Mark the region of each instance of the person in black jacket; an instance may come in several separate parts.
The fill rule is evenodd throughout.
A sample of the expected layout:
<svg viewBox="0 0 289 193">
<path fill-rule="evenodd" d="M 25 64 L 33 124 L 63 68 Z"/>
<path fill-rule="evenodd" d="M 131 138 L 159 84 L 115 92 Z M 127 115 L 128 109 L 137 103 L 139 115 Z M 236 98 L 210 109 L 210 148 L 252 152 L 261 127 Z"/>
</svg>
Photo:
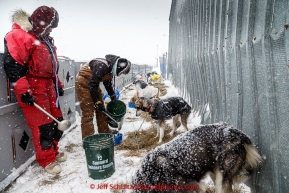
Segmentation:
<svg viewBox="0 0 289 193">
<path fill-rule="evenodd" d="M 116 99 L 112 82 L 114 76 L 119 76 L 123 74 L 128 74 L 132 63 L 128 60 L 115 55 L 106 55 L 105 59 L 99 58 L 94 59 L 82 66 L 76 77 L 75 87 L 82 114 L 81 120 L 82 138 L 84 138 L 90 135 L 94 134 L 94 129 L 93 122 L 94 112 L 96 113 L 96 117 L 98 129 L 98 133 L 114 133 L 114 131 L 109 129 L 105 114 L 101 111 L 105 111 L 104 105 L 102 99 L 103 95 L 99 86 L 101 81 L 112 101 Z"/>
</svg>

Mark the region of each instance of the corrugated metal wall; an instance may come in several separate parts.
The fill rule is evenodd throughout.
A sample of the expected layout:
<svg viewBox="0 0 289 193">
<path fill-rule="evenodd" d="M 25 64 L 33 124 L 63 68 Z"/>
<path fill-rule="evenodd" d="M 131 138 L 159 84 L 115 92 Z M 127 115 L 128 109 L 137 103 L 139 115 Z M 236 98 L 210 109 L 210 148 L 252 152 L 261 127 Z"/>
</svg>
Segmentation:
<svg viewBox="0 0 289 193">
<path fill-rule="evenodd" d="M 211 123 L 223 121 L 231 124 L 242 130 L 251 137 L 253 141 L 259 148 L 265 160 L 262 169 L 254 174 L 250 182 L 252 192 L 284 193 L 289 191 L 289 73 L 289 26 L 289 0 L 283 0 L 173 0 L 170 15 L 170 29 L 168 63 L 168 73 L 172 74 L 172 78 L 176 87 L 180 88 L 182 94 L 202 116 L 202 123 Z"/>
</svg>

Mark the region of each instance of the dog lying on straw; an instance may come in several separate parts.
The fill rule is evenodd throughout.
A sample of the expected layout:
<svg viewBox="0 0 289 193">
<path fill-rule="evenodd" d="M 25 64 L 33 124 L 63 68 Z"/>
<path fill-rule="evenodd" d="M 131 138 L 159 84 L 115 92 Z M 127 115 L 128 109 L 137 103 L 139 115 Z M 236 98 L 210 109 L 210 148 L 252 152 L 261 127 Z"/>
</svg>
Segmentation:
<svg viewBox="0 0 289 193">
<path fill-rule="evenodd" d="M 159 139 L 158 143 L 162 142 L 163 136 L 164 138 L 165 120 L 167 120 L 173 118 L 173 128 L 171 132 L 170 131 L 170 135 L 173 135 L 177 128 L 176 124 L 179 119 L 181 119 L 181 123 L 188 132 L 187 123 L 187 121 L 189 116 L 191 112 L 191 108 L 190 106 L 183 98 L 179 97 L 172 97 L 165 99 L 162 100 L 145 98 L 144 97 L 140 97 L 135 103 L 136 112 L 136 116 L 140 115 L 141 111 L 148 112 L 151 116 L 155 123 L 157 127 L 157 138 L 159 135 Z"/>
<path fill-rule="evenodd" d="M 156 148 L 148 153 L 133 177 L 133 184 L 135 187 L 135 192 L 160 192 L 159 189 L 153 189 L 163 185 L 171 185 L 181 185 L 181 187 L 188 187 L 193 185 L 200 188 L 199 192 L 205 191 L 204 186 L 198 183 L 209 173 L 215 185 L 216 193 L 233 193 L 232 186 L 245 181 L 249 177 L 253 170 L 258 167 L 262 159 L 256 148 L 248 136 L 243 133 L 239 130 L 227 124 L 212 124 L 202 126 L 181 134 L 171 141 Z M 186 192 L 188 191 L 172 190 L 167 190 L 163 192 Z M 139 188 L 140 183 L 143 186 Z M 150 188 L 144 188 L 145 186 Z"/>
</svg>

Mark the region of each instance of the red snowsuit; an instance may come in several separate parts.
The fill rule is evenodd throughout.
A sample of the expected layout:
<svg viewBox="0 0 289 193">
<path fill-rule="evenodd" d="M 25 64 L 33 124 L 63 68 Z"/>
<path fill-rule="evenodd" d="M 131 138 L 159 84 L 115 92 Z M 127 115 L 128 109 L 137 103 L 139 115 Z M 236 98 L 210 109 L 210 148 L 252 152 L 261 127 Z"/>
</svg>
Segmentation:
<svg viewBox="0 0 289 193">
<path fill-rule="evenodd" d="M 57 129 L 57 123 L 35 107 L 21 102 L 21 95 L 28 92 L 34 97 L 34 102 L 36 103 L 59 120 L 63 120 L 60 108 L 56 101 L 58 95 L 56 89 L 63 88 L 63 85 L 56 75 L 58 70 L 58 62 L 55 62 L 56 54 L 56 48 L 53 44 L 53 39 L 48 36 L 51 47 L 53 45 L 54 58 L 47 44 L 42 39 L 37 37 L 33 31 L 25 32 L 18 24 L 14 23 L 11 31 L 5 36 L 4 68 L 8 77 L 11 82 L 15 82 L 14 88 L 14 92 L 17 98 L 18 104 L 22 109 L 27 123 L 31 130 L 32 134 L 32 139 L 34 144 L 37 162 L 44 167 L 53 162 L 58 154 L 58 144 L 63 132 Z M 55 88 L 57 84 L 59 88 Z"/>
</svg>

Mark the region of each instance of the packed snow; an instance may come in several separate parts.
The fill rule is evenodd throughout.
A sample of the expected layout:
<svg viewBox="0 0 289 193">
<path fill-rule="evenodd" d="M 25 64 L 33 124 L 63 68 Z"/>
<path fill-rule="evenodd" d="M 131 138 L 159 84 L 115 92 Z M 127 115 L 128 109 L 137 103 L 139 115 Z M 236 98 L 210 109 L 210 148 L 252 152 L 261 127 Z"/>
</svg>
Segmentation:
<svg viewBox="0 0 289 193">
<path fill-rule="evenodd" d="M 65 136 L 60 140 L 59 147 L 60 152 L 64 151 L 68 153 L 68 157 L 67 161 L 60 163 L 63 171 L 58 175 L 51 175 L 45 172 L 43 168 L 38 165 L 37 162 L 33 162 L 22 175 L 17 178 L 6 190 L 7 193 L 32 193 L 37 192 L 46 193 L 58 193 L 69 192 L 73 193 L 84 192 L 99 192 L 103 193 L 110 192 L 130 192 L 129 188 L 125 190 L 120 190 L 126 185 L 131 185 L 132 181 L 132 177 L 141 164 L 142 159 L 144 158 L 145 154 L 140 157 L 129 157 L 123 155 L 129 150 L 116 150 L 114 155 L 115 165 L 115 171 L 111 177 L 101 180 L 95 180 L 89 177 L 87 168 L 85 152 L 82 146 L 81 131 L 80 125 L 81 119 L 77 111 L 76 114 L 76 120 L 72 125 L 69 130 L 65 131 Z M 127 107 L 127 112 L 124 118 L 124 122 L 120 133 L 122 133 L 125 139 L 128 132 L 137 131 L 141 125 L 141 129 L 146 129 L 150 127 L 152 123 L 144 121 L 142 117 L 136 117 L 135 109 Z M 123 90 L 120 95 L 120 99 L 127 104 L 136 91 L 134 85 L 132 85 L 127 89 Z M 168 97 L 179 96 L 178 89 L 173 86 L 170 81 L 166 80 L 164 82 L 167 87 L 167 94 L 161 98 L 164 99 Z M 198 127 L 200 124 L 202 118 L 191 113 L 188 122 L 188 128 L 191 129 Z M 177 129 L 177 133 L 181 133 L 186 132 L 182 125 Z M 168 120 L 167 123 L 172 125 L 172 120 Z M 95 121 L 94 122 L 95 128 L 97 128 Z M 135 120 L 132 123 L 131 120 Z"/>
</svg>

